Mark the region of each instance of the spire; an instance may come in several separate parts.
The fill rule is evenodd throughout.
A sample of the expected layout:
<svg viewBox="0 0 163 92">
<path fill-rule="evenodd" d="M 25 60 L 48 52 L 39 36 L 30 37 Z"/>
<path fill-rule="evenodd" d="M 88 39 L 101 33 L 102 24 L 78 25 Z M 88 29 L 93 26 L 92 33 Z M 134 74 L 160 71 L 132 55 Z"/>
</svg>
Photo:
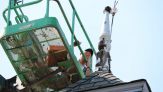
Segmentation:
<svg viewBox="0 0 163 92">
<path fill-rule="evenodd" d="M 110 51 L 111 47 L 111 36 L 110 23 L 109 14 L 110 16 L 111 9 L 108 5 L 106 8 L 105 6 L 104 13 L 104 18 L 102 24 L 102 26 L 99 38 L 101 42 L 103 40 L 106 45 L 107 52 L 108 51 Z"/>
<path fill-rule="evenodd" d="M 98 50 L 100 50 L 97 53 L 96 57 L 98 64 L 97 62 L 96 67 L 98 67 L 98 70 L 103 71 L 107 70 L 110 74 L 111 73 L 111 69 L 110 65 L 111 57 L 110 55 L 111 45 L 112 40 L 111 39 L 112 32 L 113 22 L 114 16 L 117 11 L 116 4 L 117 6 L 118 1 L 116 1 L 114 2 L 114 6 L 112 9 L 110 6 L 106 6 L 104 10 L 104 19 L 103 21 L 101 30 L 99 38 Z M 110 26 L 110 24 L 110 14 L 112 14 L 112 21 Z"/>
<path fill-rule="evenodd" d="M 111 33 L 109 20 L 109 16 L 111 12 L 111 7 L 107 6 L 106 8 L 105 6 L 104 12 L 105 16 L 104 14 L 104 19 L 102 23 L 102 26 L 99 38 L 98 50 L 99 50 L 97 53 L 97 58 L 98 64 L 97 62 L 96 67 L 98 67 L 98 70 L 103 71 L 105 70 L 111 72 L 110 67 L 110 63 L 111 59 L 110 55 L 111 43 Z"/>
</svg>

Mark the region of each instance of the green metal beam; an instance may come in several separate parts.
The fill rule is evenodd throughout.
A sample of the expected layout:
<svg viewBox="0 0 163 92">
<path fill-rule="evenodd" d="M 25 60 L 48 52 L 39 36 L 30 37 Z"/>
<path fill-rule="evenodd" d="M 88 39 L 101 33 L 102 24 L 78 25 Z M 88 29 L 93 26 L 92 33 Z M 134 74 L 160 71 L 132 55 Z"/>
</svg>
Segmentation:
<svg viewBox="0 0 163 92">
<path fill-rule="evenodd" d="M 82 23 L 76 10 L 71 0 L 69 0 L 70 4 L 72 8 L 75 12 L 75 14 L 77 18 L 82 29 L 90 45 L 93 50 L 93 51 L 96 56 L 96 52 L 92 44 L 92 42 L 91 42 L 89 37 Z"/>
<path fill-rule="evenodd" d="M 57 0 L 53 0 L 56 1 L 59 6 L 60 9 L 66 22 L 71 33 L 72 34 L 73 34 L 72 29 L 69 22 L 63 9 L 59 1 Z M 85 61 L 86 61 L 86 57 L 83 52 L 81 47 L 80 46 L 79 44 L 78 47 L 80 51 L 83 56 Z M 78 41 L 75 35 L 74 36 L 75 41 Z M 84 78 L 83 72 L 82 74 L 81 72 L 79 73 L 83 76 L 81 77 Z M 76 61 L 75 64 L 77 67 L 79 66 Z M 78 69 L 79 69 L 79 68 L 78 67 Z"/>
<path fill-rule="evenodd" d="M 46 12 L 45 17 L 49 17 L 49 0 L 47 0 Z"/>
<path fill-rule="evenodd" d="M 11 0 L 9 1 L 8 12 L 8 20 L 5 22 L 7 22 L 7 26 L 11 24 L 10 22 L 10 18 L 11 10 L 10 11 L 11 7 Z"/>
<path fill-rule="evenodd" d="M 68 18 L 67 18 L 65 13 L 59 1 L 57 0 L 55 0 L 58 4 L 60 8 L 64 18 L 66 22 L 71 33 L 72 34 L 73 34 L 72 29 L 68 20 Z M 85 62 L 86 60 L 86 58 L 83 52 L 81 46 L 80 48 L 80 44 L 78 47 L 81 52 L 81 53 L 84 57 Z M 75 35 L 74 36 L 75 41 L 78 41 Z"/>
<path fill-rule="evenodd" d="M 72 49 L 74 52 L 74 33 L 75 21 L 75 11 L 73 9 L 72 20 L 72 31 L 73 33 L 71 37 L 71 43 Z"/>
</svg>

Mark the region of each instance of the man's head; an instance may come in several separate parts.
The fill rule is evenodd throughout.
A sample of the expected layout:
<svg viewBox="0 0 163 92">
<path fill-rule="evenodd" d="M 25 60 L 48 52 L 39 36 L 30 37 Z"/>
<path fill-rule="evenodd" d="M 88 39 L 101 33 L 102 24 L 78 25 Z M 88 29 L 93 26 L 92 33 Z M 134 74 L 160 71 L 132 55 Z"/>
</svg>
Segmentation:
<svg viewBox="0 0 163 92">
<path fill-rule="evenodd" d="M 86 60 L 88 60 L 93 54 L 93 50 L 89 48 L 90 49 L 86 49 L 84 53 L 86 57 Z M 87 63 L 87 61 L 85 61 L 84 60 L 83 56 L 81 54 L 80 60 L 79 58 L 81 65 L 82 63 L 82 65 Z"/>
<path fill-rule="evenodd" d="M 90 47 L 89 49 L 86 49 L 85 52 L 86 58 L 88 56 L 92 56 L 93 55 L 93 51 Z"/>
</svg>

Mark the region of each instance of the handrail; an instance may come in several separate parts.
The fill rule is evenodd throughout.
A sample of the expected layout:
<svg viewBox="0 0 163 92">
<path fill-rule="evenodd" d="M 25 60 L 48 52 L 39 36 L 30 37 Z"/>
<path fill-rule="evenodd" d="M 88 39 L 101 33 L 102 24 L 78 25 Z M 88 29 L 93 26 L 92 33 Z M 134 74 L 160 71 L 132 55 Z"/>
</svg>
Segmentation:
<svg viewBox="0 0 163 92">
<path fill-rule="evenodd" d="M 93 50 L 93 51 L 96 56 L 96 52 L 93 46 L 87 33 L 82 23 L 76 10 L 71 0 L 69 0 L 71 6 L 73 10 L 74 11 L 80 25 L 88 41 L 90 45 Z"/>
<path fill-rule="evenodd" d="M 65 12 L 64 12 L 63 8 L 58 0 L 53 0 L 56 1 L 60 8 L 64 18 L 65 18 L 65 20 L 71 33 L 72 35 L 73 33 L 73 32 L 67 17 L 66 16 Z M 78 46 L 79 50 L 80 50 L 82 55 L 84 56 L 84 60 L 86 61 L 86 58 L 83 52 L 81 47 L 80 46 L 79 44 Z M 78 41 L 75 35 L 74 36 L 75 41 Z"/>
<path fill-rule="evenodd" d="M 88 42 L 90 44 L 90 46 L 93 49 L 93 51 L 96 57 L 96 52 L 93 46 L 91 41 L 91 42 L 89 37 L 71 0 L 69 0 L 70 5 L 71 5 L 72 8 L 75 16 L 76 15 L 76 17 L 86 37 L 86 38 L 88 40 Z M 91 68 L 92 68 L 92 62 L 90 62 L 91 64 L 90 65 Z M 92 58 L 91 59 L 92 59 Z M 92 61 L 92 60 L 91 60 Z"/>
<path fill-rule="evenodd" d="M 53 0 L 56 1 L 60 9 L 65 20 L 71 33 L 72 35 L 73 33 L 73 32 L 67 17 L 66 16 L 66 15 L 61 4 L 58 0 Z M 78 47 L 80 51 L 83 56 L 85 61 L 86 61 L 86 56 L 84 54 L 80 45 L 78 45 Z M 74 40 L 77 41 L 78 41 L 75 35 L 74 36 Z M 83 76 L 81 72 L 81 77 L 84 78 L 84 74 Z"/>
<path fill-rule="evenodd" d="M 73 7 L 73 2 L 72 4 L 71 0 L 69 0 L 70 3 L 73 10 L 73 16 L 72 23 L 76 23 L 74 21 L 75 16 L 76 16 L 79 23 L 85 35 L 87 40 L 89 41 L 87 42 L 91 45 L 90 46 L 92 49 L 95 55 L 96 55 L 96 52 L 91 42 L 85 29 L 80 19 L 74 6 Z M 67 24 L 70 31 L 72 35 L 72 37 L 74 37 L 74 40 L 77 41 L 78 41 L 75 35 L 74 34 L 74 24 L 72 24 L 72 27 L 71 27 L 69 22 L 63 9 L 60 2 L 58 1 L 60 0 L 54 0 L 52 1 L 56 1 L 59 6 L 60 9 Z M 84 58 L 84 61 L 88 61 L 86 59 L 86 56 L 85 56 L 83 51 L 81 47 L 80 48 L 80 44 L 78 47 L 81 53 Z M 89 63 L 91 63 L 90 66 L 92 69 L 92 62 Z M 73 38 L 71 39 L 73 40 Z"/>
<path fill-rule="evenodd" d="M 9 12 L 11 11 L 8 9 L 14 9 L 27 6 L 38 3 L 44 0 L 37 0 L 32 2 L 31 2 L 19 5 L 13 7 L 9 7 L 3 11 L 3 17 L 6 22 L 8 21 L 6 15 L 5 16 L 6 12 L 7 11 L 9 10 Z M 10 6 L 10 5 L 9 4 L 9 6 Z M 9 16 L 8 15 L 8 17 L 9 17 Z"/>
</svg>

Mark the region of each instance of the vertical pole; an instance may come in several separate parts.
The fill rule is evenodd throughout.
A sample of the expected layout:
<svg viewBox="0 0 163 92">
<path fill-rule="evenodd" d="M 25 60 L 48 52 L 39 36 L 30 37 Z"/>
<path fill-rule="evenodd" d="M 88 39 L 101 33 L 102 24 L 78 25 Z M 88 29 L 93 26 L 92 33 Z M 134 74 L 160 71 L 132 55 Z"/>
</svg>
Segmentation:
<svg viewBox="0 0 163 92">
<path fill-rule="evenodd" d="M 7 26 L 11 25 L 10 24 L 10 17 L 11 9 L 10 11 L 11 7 L 11 0 L 9 0 L 8 13 Z"/>
<path fill-rule="evenodd" d="M 73 9 L 72 22 L 72 31 L 71 44 L 73 52 L 74 52 L 74 32 L 75 20 L 75 11 Z"/>
<path fill-rule="evenodd" d="M 47 0 L 46 12 L 45 17 L 49 17 L 49 0 Z"/>
</svg>

